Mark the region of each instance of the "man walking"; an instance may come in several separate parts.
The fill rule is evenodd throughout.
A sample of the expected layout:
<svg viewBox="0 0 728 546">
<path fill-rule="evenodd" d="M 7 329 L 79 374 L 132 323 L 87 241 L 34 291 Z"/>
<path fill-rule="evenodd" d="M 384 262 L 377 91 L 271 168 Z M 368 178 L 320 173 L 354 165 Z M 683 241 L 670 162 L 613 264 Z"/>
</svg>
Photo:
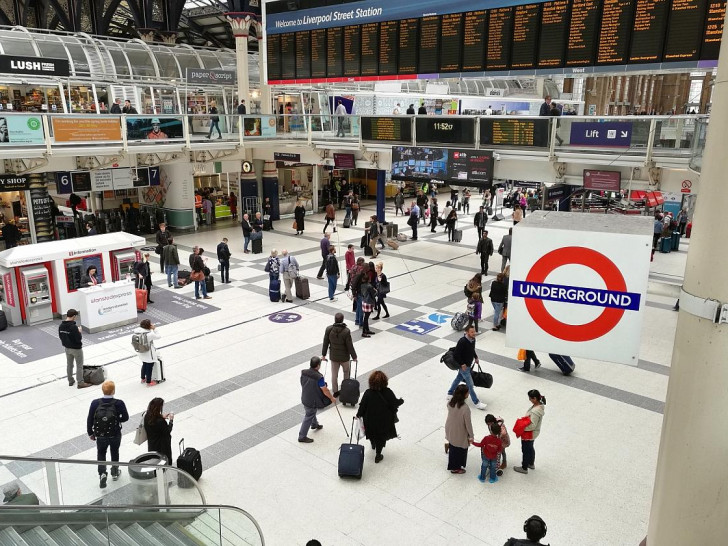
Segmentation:
<svg viewBox="0 0 728 546">
<path fill-rule="evenodd" d="M 508 234 L 504 236 L 499 246 L 498 252 L 502 257 L 502 261 L 501 272 L 505 269 L 506 265 L 509 260 L 511 255 L 512 233 L 512 228 L 509 228 Z"/>
<path fill-rule="evenodd" d="M 317 275 L 317 279 L 323 280 L 323 273 L 326 267 L 326 262 L 329 255 L 330 243 L 330 233 L 324 233 L 324 235 L 320 242 L 320 248 L 322 259 L 322 264 L 319 270 Z"/>
<path fill-rule="evenodd" d="M 404 194 L 402 189 L 399 189 L 398 193 L 396 194 L 394 199 L 395 209 L 395 216 L 398 216 L 400 212 L 404 215 L 403 207 L 405 200 Z"/>
<path fill-rule="evenodd" d="M 230 259 L 231 255 L 228 244 L 228 238 L 223 238 L 221 243 L 218 244 L 217 249 L 217 257 L 220 264 L 221 282 L 226 284 L 230 282 L 229 275 Z"/>
<path fill-rule="evenodd" d="M 249 214 L 245 213 L 241 222 L 244 238 L 244 253 L 249 253 L 248 246 L 250 242 L 250 238 L 253 228 L 251 224 L 249 218 Z"/>
<path fill-rule="evenodd" d="M 178 270 L 180 262 L 177 247 L 173 242 L 173 238 L 169 237 L 167 245 L 163 248 L 162 253 L 165 265 L 165 270 L 167 277 L 168 286 L 176 289 L 180 288 L 178 285 Z"/>
<path fill-rule="evenodd" d="M 292 292 L 291 290 L 294 280 L 298 277 L 299 265 L 295 257 L 291 256 L 286 249 L 281 250 L 282 257 L 280 263 L 280 274 L 284 282 L 285 291 L 281 301 L 285 303 L 286 301 L 293 302 Z"/>
<path fill-rule="evenodd" d="M 93 386 L 83 381 L 83 365 L 84 359 L 82 345 L 82 340 L 81 327 L 76 325 L 75 320 L 79 313 L 74 309 L 68 309 L 65 320 L 60 323 L 59 330 L 59 336 L 65 351 L 67 363 L 67 375 L 69 386 L 73 386 L 77 381 L 77 389 Z M 75 361 L 75 381 L 73 375 L 74 359 Z"/>
<path fill-rule="evenodd" d="M 316 430 L 322 429 L 323 425 L 319 424 L 316 418 L 317 410 L 326 407 L 330 404 L 336 404 L 336 400 L 329 390 L 323 376 L 320 372 L 321 359 L 315 355 L 310 361 L 310 365 L 309 369 L 302 370 L 300 379 L 302 389 L 301 402 L 304 407 L 305 413 L 298 437 L 298 442 L 305 443 L 311 443 L 315 441 L 307 436 L 309 429 Z"/>
<path fill-rule="evenodd" d="M 163 222 L 159 224 L 159 229 L 156 234 L 156 244 L 157 242 L 156 252 L 160 257 L 160 272 L 163 273 L 165 272 L 165 263 L 164 258 L 162 252 L 163 248 L 168 245 L 172 238 L 172 234 L 166 229 L 166 224 Z"/>
<path fill-rule="evenodd" d="M 481 272 L 483 275 L 487 275 L 488 271 L 488 262 L 494 251 L 494 246 L 492 240 L 488 236 L 488 230 L 483 230 L 482 237 L 479 241 L 476 250 L 476 255 L 480 254 Z"/>
<path fill-rule="evenodd" d="M 115 385 L 113 381 L 105 381 L 102 385 L 103 396 L 91 403 L 87 419 L 87 433 L 91 441 L 95 441 L 97 446 L 97 461 L 106 461 L 106 452 L 110 449 L 112 462 L 119 462 L 119 449 L 122 436 L 121 432 L 122 428 L 121 423 L 128 421 L 129 417 L 126 406 L 123 401 L 114 398 L 115 390 Z M 98 465 L 98 471 L 100 482 L 100 488 L 105 488 L 107 483 L 106 465 Z M 122 473 L 118 466 L 112 465 L 111 470 L 112 480 L 116 482 Z"/>
<path fill-rule="evenodd" d="M 241 115 L 246 115 L 247 111 L 244 99 L 241 99 L 240 103 L 237 107 L 237 114 L 243 116 Z"/>
<path fill-rule="evenodd" d="M 352 190 L 349 190 L 344 198 L 345 216 L 345 220 L 351 217 L 352 211 L 352 205 L 354 198 Z"/>
<path fill-rule="evenodd" d="M 454 352 L 455 361 L 460 365 L 460 369 L 448 392 L 448 399 L 452 397 L 455 389 L 459 384 L 464 382 L 467 386 L 472 400 L 475 407 L 481 410 L 485 410 L 487 405 L 480 402 L 475 391 L 471 373 L 473 361 L 479 365 L 479 360 L 475 351 L 476 336 L 475 327 L 472 325 L 466 327 L 464 336 L 459 339 Z"/>
<path fill-rule="evenodd" d="M 479 212 L 477 212 L 474 218 L 474 224 L 477 230 L 478 234 L 478 239 L 482 238 L 482 233 L 486 225 L 487 221 L 487 214 L 484 209 L 484 205 L 479 207 Z"/>
<path fill-rule="evenodd" d="M 344 123 L 345 117 L 347 113 L 346 107 L 343 105 L 341 100 L 339 99 L 335 111 L 337 127 L 337 137 L 345 137 L 344 128 Z"/>
<path fill-rule="evenodd" d="M 331 378 L 334 397 L 338 397 L 339 391 L 338 379 L 339 367 L 343 368 L 344 379 L 350 379 L 350 359 L 357 360 L 357 355 L 353 343 L 351 332 L 348 327 L 344 324 L 344 317 L 343 313 L 337 312 L 335 315 L 335 320 L 334 324 L 327 327 L 325 331 L 322 349 L 322 360 L 327 360 L 326 355 L 328 350 L 331 361 Z"/>
<path fill-rule="evenodd" d="M 329 249 L 329 254 L 325 262 L 325 266 L 328 283 L 328 295 L 331 302 L 338 301 L 334 296 L 336 289 L 337 282 L 340 277 L 340 271 L 338 261 L 335 254 L 336 250 L 332 245 Z"/>
</svg>

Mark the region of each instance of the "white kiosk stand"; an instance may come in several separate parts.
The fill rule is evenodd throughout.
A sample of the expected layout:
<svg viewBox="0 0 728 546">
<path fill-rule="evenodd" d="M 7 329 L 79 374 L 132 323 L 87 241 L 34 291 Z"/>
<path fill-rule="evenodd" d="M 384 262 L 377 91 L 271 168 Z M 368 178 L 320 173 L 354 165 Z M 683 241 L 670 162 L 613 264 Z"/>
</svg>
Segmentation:
<svg viewBox="0 0 728 546">
<path fill-rule="evenodd" d="M 132 281 L 122 280 L 119 281 L 101 284 L 90 287 L 77 289 L 81 293 L 80 318 L 81 325 L 86 332 L 92 333 L 136 322 L 137 318 L 137 313 L 135 293 L 135 285 Z"/>
</svg>

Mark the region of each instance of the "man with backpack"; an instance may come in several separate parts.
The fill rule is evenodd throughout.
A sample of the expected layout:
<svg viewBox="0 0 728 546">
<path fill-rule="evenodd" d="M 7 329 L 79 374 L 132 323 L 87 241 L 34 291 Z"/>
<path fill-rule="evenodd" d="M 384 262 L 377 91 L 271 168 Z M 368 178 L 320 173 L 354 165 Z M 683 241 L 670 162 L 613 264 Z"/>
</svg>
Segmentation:
<svg viewBox="0 0 728 546">
<path fill-rule="evenodd" d="M 127 409 L 123 401 L 114 398 L 115 390 L 115 385 L 113 381 L 105 381 L 102 385 L 103 398 L 94 400 L 91 404 L 87 419 L 87 433 L 91 441 L 95 441 L 97 446 L 97 461 L 106 461 L 106 451 L 110 449 L 112 462 L 119 462 L 119 451 L 122 435 L 122 423 L 129 420 Z M 98 470 L 100 482 L 100 488 L 105 488 L 107 483 L 106 465 L 99 465 Z M 121 471 L 118 466 L 112 465 L 111 470 L 112 480 L 116 481 L 121 476 Z"/>
</svg>

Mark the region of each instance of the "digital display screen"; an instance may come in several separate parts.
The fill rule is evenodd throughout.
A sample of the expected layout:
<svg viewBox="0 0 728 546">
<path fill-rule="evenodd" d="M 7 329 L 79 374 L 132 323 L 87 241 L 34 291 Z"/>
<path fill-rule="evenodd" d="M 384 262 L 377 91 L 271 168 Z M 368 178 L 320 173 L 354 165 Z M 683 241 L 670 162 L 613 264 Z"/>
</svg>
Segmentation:
<svg viewBox="0 0 728 546">
<path fill-rule="evenodd" d="M 379 41 L 379 24 L 375 23 L 369 23 L 361 26 L 361 76 L 374 76 L 378 75 Z"/>
<path fill-rule="evenodd" d="M 415 121 L 416 125 L 416 133 L 418 143 L 431 143 L 438 144 L 442 143 L 463 144 L 474 145 L 474 124 L 475 120 L 473 118 L 453 117 L 429 117 L 417 117 Z"/>
<path fill-rule="evenodd" d="M 517 69 L 535 68 L 536 53 L 539 27 L 540 4 L 528 4 L 526 5 L 516 6 L 513 25 L 513 35 L 511 54 L 511 68 Z"/>
<path fill-rule="evenodd" d="M 396 75 L 398 70 L 397 57 L 398 28 L 399 23 L 396 21 L 380 22 L 379 35 L 379 75 Z"/>
<path fill-rule="evenodd" d="M 440 63 L 439 72 L 457 72 L 461 70 L 461 53 L 463 37 L 463 13 L 441 15 L 441 22 Z"/>
<path fill-rule="evenodd" d="M 267 35 L 267 73 L 268 79 L 272 80 L 281 79 L 281 71 L 280 34 Z"/>
<path fill-rule="evenodd" d="M 398 60 L 399 74 L 407 75 L 410 74 L 417 74 L 418 70 L 418 39 L 419 19 L 406 19 L 399 22 L 399 42 Z"/>
<path fill-rule="evenodd" d="M 326 29 L 317 29 L 311 31 L 311 78 L 323 78 L 327 77 L 326 65 L 327 61 L 326 34 Z"/>
<path fill-rule="evenodd" d="M 354 77 L 360 75 L 361 58 L 360 54 L 361 48 L 361 29 L 359 25 L 350 26 L 344 27 L 343 48 L 344 72 L 344 77 Z"/>
<path fill-rule="evenodd" d="M 635 11 L 629 62 L 634 63 L 643 63 L 658 62 L 662 61 L 662 55 L 669 3 L 669 0 L 636 0 Z"/>
<path fill-rule="evenodd" d="M 449 182 L 472 183 L 486 183 L 491 184 L 493 176 L 493 155 L 491 151 L 471 150 L 450 150 L 450 156 L 448 178 Z"/>
<path fill-rule="evenodd" d="M 559 67 L 565 64 L 564 50 L 569 32 L 569 0 L 556 0 L 549 2 L 545 2 L 542 6 L 540 32 L 537 64 L 538 68 Z"/>
<path fill-rule="evenodd" d="M 334 160 L 334 164 L 335 168 L 350 169 L 354 169 L 356 166 L 355 154 L 333 153 Z"/>
<path fill-rule="evenodd" d="M 343 56 L 341 53 L 343 49 L 343 28 L 339 27 L 335 27 L 326 29 L 327 53 L 327 77 L 336 78 L 343 76 Z"/>
<path fill-rule="evenodd" d="M 291 80 L 296 78 L 296 61 L 295 38 L 295 33 L 285 33 L 280 35 L 281 67 L 281 78 L 287 80 Z"/>
<path fill-rule="evenodd" d="M 707 11 L 705 28 L 701 50 L 701 60 L 717 60 L 718 58 L 721 41 L 726 13 L 726 0 L 709 1 Z"/>
<path fill-rule="evenodd" d="M 513 25 L 513 8 L 511 7 L 493 9 L 488 11 L 488 31 L 486 57 L 486 68 L 489 70 L 504 70 L 509 67 L 511 36 Z"/>
<path fill-rule="evenodd" d="M 487 146 L 538 147 L 548 147 L 548 139 L 549 119 L 540 120 L 528 119 L 524 120 L 510 119 L 490 119 L 486 117 L 480 119 L 480 144 Z"/>
<path fill-rule="evenodd" d="M 301 31 L 296 33 L 296 78 L 301 79 L 307 79 L 311 77 L 311 41 L 310 31 Z"/>
<path fill-rule="evenodd" d="M 418 147 L 394 147 L 392 151 L 392 179 L 407 180 L 418 179 L 437 179 L 444 180 L 448 178 L 448 168 L 449 150 L 440 148 Z"/>
<path fill-rule="evenodd" d="M 419 68 L 418 73 L 423 74 L 438 73 L 439 69 L 439 62 L 438 64 L 439 55 L 440 18 L 437 16 L 422 17 L 420 21 L 419 46 Z"/>
<path fill-rule="evenodd" d="M 604 0 L 597 53 L 597 64 L 625 64 L 628 57 L 628 49 L 630 41 L 630 33 L 632 25 L 633 0 Z"/>
<path fill-rule="evenodd" d="M 393 117 L 362 117 L 360 124 L 361 135 L 363 141 L 404 142 L 412 142 L 411 118 L 402 116 L 395 116 Z"/>
<path fill-rule="evenodd" d="M 572 0 L 572 4 L 566 53 L 566 67 L 590 66 L 594 64 L 595 52 L 597 41 L 597 30 L 599 25 L 600 5 L 599 0 Z"/>
<path fill-rule="evenodd" d="M 483 10 L 464 13 L 464 20 L 463 43 L 463 54 L 462 71 L 483 71 L 485 68 L 485 56 L 487 36 L 486 22 L 487 18 L 487 12 Z"/>
<path fill-rule="evenodd" d="M 702 32 L 704 28 L 705 10 L 707 0 L 673 0 L 671 6 L 664 55 L 664 61 L 688 61 L 698 59 L 700 46 L 703 39 Z"/>
</svg>

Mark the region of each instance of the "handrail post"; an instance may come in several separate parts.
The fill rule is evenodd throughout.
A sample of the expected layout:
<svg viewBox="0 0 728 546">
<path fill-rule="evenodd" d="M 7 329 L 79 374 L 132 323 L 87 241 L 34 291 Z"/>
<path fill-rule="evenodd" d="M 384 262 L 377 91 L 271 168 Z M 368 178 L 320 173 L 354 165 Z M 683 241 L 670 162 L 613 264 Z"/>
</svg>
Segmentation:
<svg viewBox="0 0 728 546">
<path fill-rule="evenodd" d="M 474 135 L 475 149 L 480 149 L 480 140 L 479 136 L 480 136 L 479 132 L 480 120 L 481 120 L 480 116 L 476 116 L 474 119 Z"/>
<path fill-rule="evenodd" d="M 122 141 L 122 148 L 125 153 L 128 153 L 129 149 L 128 142 L 128 137 L 126 119 L 126 115 L 122 113 L 120 120 L 121 125 Z"/>
<path fill-rule="evenodd" d="M 169 490 L 167 486 L 166 473 L 166 469 L 162 464 L 155 472 L 156 481 L 157 489 L 157 493 L 159 504 L 170 505 Z"/>
<path fill-rule="evenodd" d="M 50 460 L 44 462 L 44 466 L 46 477 L 46 487 L 50 506 L 51 505 L 61 505 L 63 504 L 59 486 L 59 477 L 57 465 L 55 461 Z"/>
<path fill-rule="evenodd" d="M 191 118 L 189 114 L 183 114 L 183 137 L 185 141 L 185 147 L 189 150 L 191 146 L 190 125 Z"/>
<path fill-rule="evenodd" d="M 646 153 L 645 160 L 645 166 L 648 166 L 652 161 L 653 152 L 655 136 L 657 121 L 657 119 L 653 117 L 650 121 L 650 128 L 648 133 L 648 137 Z"/>
<path fill-rule="evenodd" d="M 48 118 L 48 114 L 44 114 L 41 116 L 41 120 L 45 137 L 46 151 L 46 155 L 52 155 L 52 145 L 50 131 L 50 124 Z"/>
<path fill-rule="evenodd" d="M 556 136 L 558 125 L 555 121 L 556 118 L 552 117 L 548 120 L 551 124 L 550 128 L 549 155 L 549 161 L 553 161 L 555 157 L 555 148 Z"/>
</svg>

